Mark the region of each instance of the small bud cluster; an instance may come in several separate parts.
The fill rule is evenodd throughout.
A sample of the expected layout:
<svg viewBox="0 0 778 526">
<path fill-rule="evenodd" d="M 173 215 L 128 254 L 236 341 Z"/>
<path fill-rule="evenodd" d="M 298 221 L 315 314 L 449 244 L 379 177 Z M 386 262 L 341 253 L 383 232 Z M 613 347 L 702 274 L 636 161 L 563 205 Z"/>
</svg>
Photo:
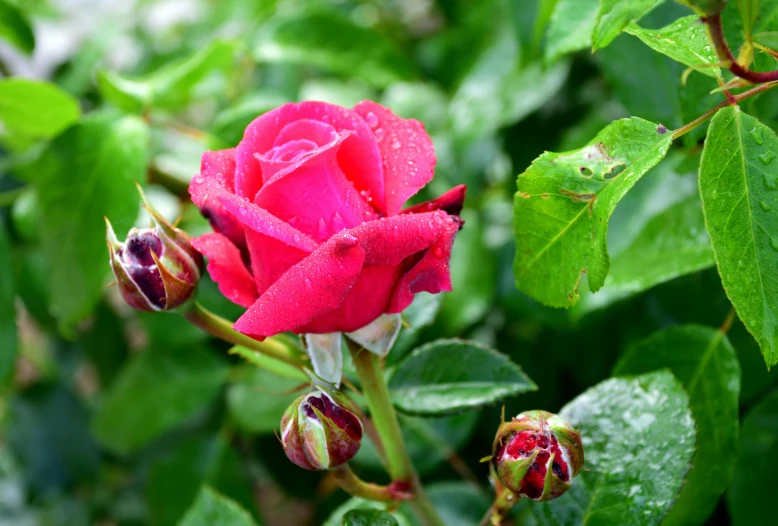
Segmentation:
<svg viewBox="0 0 778 526">
<path fill-rule="evenodd" d="M 187 234 L 171 225 L 149 205 L 141 192 L 145 207 L 150 214 L 154 225 L 147 229 L 131 229 L 124 243 L 119 242 L 110 223 L 106 218 L 110 262 L 119 289 L 125 301 L 135 309 L 149 311 L 160 311 L 173 309 L 183 304 L 193 296 L 202 274 L 204 263 L 202 255 L 194 249 Z"/>
<path fill-rule="evenodd" d="M 351 460 L 359 449 L 363 432 L 363 428 L 356 409 L 348 398 L 334 390 L 317 385 L 310 393 L 295 400 L 284 413 L 281 423 L 281 441 L 287 456 L 296 465 L 309 470 L 325 470 L 333 468 Z"/>
<path fill-rule="evenodd" d="M 559 497 L 571 487 L 572 480 L 580 471 L 584 463 L 583 448 L 579 433 L 569 424 L 558 416 L 544 411 L 529 411 L 520 414 L 510 422 L 503 422 L 498 431 L 495 439 L 492 458 L 499 478 L 506 487 L 517 495 L 540 501 L 550 500 Z"/>
</svg>

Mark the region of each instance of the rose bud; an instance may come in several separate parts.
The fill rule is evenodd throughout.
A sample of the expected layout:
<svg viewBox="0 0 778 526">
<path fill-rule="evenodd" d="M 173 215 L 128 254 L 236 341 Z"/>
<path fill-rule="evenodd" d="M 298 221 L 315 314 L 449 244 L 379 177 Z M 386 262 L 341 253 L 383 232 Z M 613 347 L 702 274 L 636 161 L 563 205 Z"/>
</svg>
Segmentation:
<svg viewBox="0 0 778 526">
<path fill-rule="evenodd" d="M 362 424 L 356 413 L 356 408 L 344 395 L 324 387 L 316 387 L 312 392 L 295 400 L 286 410 L 281 421 L 281 441 L 287 456 L 296 465 L 309 470 L 325 470 L 335 467 L 351 460 L 359 449 L 363 431 Z"/>
<path fill-rule="evenodd" d="M 364 100 L 351 109 L 323 102 L 310 101 L 282 106 L 262 115 L 249 124 L 238 147 L 204 153 L 199 173 L 193 178 L 189 189 L 192 199 L 215 230 L 193 240 L 194 247 L 208 258 L 208 271 L 226 298 L 248 309 L 234 324 L 235 329 L 258 340 L 283 332 L 314 334 L 357 331 L 385 314 L 398 314 L 408 307 L 419 292 L 435 293 L 452 290 L 449 266 L 453 241 L 462 224 L 459 214 L 465 195 L 465 186 L 456 186 L 437 199 L 407 208 L 404 204 L 433 178 L 436 159 L 432 141 L 419 121 L 401 118 L 377 103 Z"/>
<path fill-rule="evenodd" d="M 192 297 L 200 280 L 204 264 L 202 255 L 193 248 L 188 235 L 170 224 L 149 205 L 141 193 L 144 200 L 144 206 L 152 217 L 153 227 L 146 229 L 131 229 L 124 243 L 118 241 L 110 221 L 106 218 L 107 232 L 106 237 L 109 249 L 111 266 L 119 289 L 124 300 L 133 308 L 146 311 L 160 311 L 173 309 L 180 306 Z"/>
<path fill-rule="evenodd" d="M 499 428 L 494 442 L 492 459 L 501 482 L 516 495 L 539 501 L 551 500 L 565 493 L 571 486 L 572 480 L 580 471 L 584 462 L 583 447 L 579 433 L 568 423 L 558 416 L 545 411 L 529 411 L 520 414 L 509 422 L 503 422 Z"/>
</svg>

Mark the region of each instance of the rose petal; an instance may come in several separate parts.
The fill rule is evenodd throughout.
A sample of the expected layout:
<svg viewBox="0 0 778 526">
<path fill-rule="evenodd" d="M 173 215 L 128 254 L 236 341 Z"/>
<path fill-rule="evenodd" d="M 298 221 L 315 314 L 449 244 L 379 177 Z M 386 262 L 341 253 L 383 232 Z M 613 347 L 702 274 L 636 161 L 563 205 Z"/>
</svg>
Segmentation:
<svg viewBox="0 0 778 526">
<path fill-rule="evenodd" d="M 212 279 L 217 283 L 222 294 L 231 301 L 244 307 L 249 307 L 255 302 L 258 296 L 254 279 L 244 265 L 238 248 L 226 237 L 218 233 L 211 233 L 192 239 L 192 246 L 208 259 L 207 269 Z"/>
<path fill-rule="evenodd" d="M 396 215 L 408 198 L 415 194 L 433 178 L 436 159 L 433 144 L 422 123 L 412 119 L 403 119 L 397 116 L 387 108 L 371 101 L 362 101 L 353 108 L 372 127 L 380 149 L 383 165 L 385 190 L 386 212 L 389 216 Z"/>
<path fill-rule="evenodd" d="M 450 215 L 459 216 L 463 206 L 466 192 L 466 185 L 458 185 L 437 198 L 408 208 L 401 211 L 400 214 L 412 214 L 432 211 L 435 210 L 441 210 Z"/>
<path fill-rule="evenodd" d="M 356 240 L 346 232 L 332 237 L 328 242 L 322 245 L 308 257 L 290 269 L 273 284 L 249 309 L 235 324 L 234 328 L 240 332 L 259 339 L 282 332 L 294 330 L 307 324 L 312 320 L 339 307 L 356 281 L 361 271 L 364 260 L 364 252 Z"/>
<path fill-rule="evenodd" d="M 347 232 L 357 238 L 359 243 L 365 251 L 365 266 L 397 265 L 410 256 L 430 248 L 442 235 L 457 233 L 460 221 L 454 216 L 450 216 L 441 210 L 427 213 L 401 215 L 365 223 Z"/>
<path fill-rule="evenodd" d="M 190 192 L 193 202 L 201 209 L 215 203 L 219 203 L 242 224 L 248 228 L 283 242 L 290 246 L 309 252 L 315 249 L 318 243 L 305 234 L 251 202 L 227 191 L 212 178 L 194 178 L 190 186 Z"/>
<path fill-rule="evenodd" d="M 384 196 L 385 192 L 381 156 L 372 131 L 362 118 L 351 110 L 331 104 L 317 101 L 309 101 L 296 104 L 286 104 L 255 119 L 246 129 L 243 140 L 237 147 L 235 189 L 237 194 L 253 200 L 263 183 L 262 170 L 254 155 L 266 152 L 276 145 L 274 143 L 281 130 L 291 123 L 304 118 L 329 124 L 338 132 L 349 130 L 354 132 L 343 144 L 338 153 L 338 161 L 345 174 L 358 190 L 372 196 L 372 205 L 381 212 L 385 211 Z"/>
<path fill-rule="evenodd" d="M 235 149 L 227 149 L 226 150 L 210 151 L 205 152 L 202 157 L 200 173 L 193 178 L 189 190 L 194 200 L 194 194 L 200 186 L 199 182 L 205 179 L 212 179 L 229 191 L 233 189 L 235 166 Z M 215 231 L 224 234 L 238 247 L 245 251 L 245 235 L 242 225 L 223 206 L 218 200 L 210 202 L 206 205 L 200 207 L 202 215 L 208 220 Z"/>
<path fill-rule="evenodd" d="M 300 249 L 261 233 L 249 230 L 247 234 L 247 241 L 252 269 L 256 282 L 256 286 L 259 295 L 263 294 L 269 287 L 289 269 L 307 257 L 311 252 Z"/>
<path fill-rule="evenodd" d="M 415 294 L 421 292 L 438 293 L 452 290 L 449 262 L 454 239 L 458 230 L 445 232 L 425 253 L 421 259 L 404 274 L 398 281 L 389 306 L 386 312 L 390 314 L 401 312 L 411 304 Z"/>
<path fill-rule="evenodd" d="M 377 218 L 375 211 L 359 194 L 352 183 L 344 175 L 337 160 L 338 149 L 352 132 L 347 131 L 336 135 L 333 141 L 313 152 L 308 152 L 293 164 L 278 172 L 259 191 L 256 198 L 256 204 L 283 220 L 293 223 L 295 227 L 322 242 L 340 231 Z"/>
<path fill-rule="evenodd" d="M 319 146 L 323 146 L 331 142 L 338 131 L 331 125 L 321 121 L 310 119 L 299 119 L 284 126 L 275 138 L 273 142 L 274 147 L 280 146 L 292 140 L 308 140 L 314 142 Z"/>
<path fill-rule="evenodd" d="M 393 295 L 394 285 L 400 273 L 400 265 L 380 266 L 364 268 L 359 277 L 338 308 L 314 319 L 303 327 L 296 328 L 294 332 L 311 333 L 326 333 L 336 331 L 353 332 L 367 325 L 386 312 Z"/>
</svg>

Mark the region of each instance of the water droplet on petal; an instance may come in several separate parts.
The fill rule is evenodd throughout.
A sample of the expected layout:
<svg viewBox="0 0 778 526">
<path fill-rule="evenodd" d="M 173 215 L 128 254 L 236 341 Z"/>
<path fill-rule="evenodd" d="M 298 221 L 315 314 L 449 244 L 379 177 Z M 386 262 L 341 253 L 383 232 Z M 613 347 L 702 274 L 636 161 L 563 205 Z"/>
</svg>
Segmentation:
<svg viewBox="0 0 778 526">
<path fill-rule="evenodd" d="M 294 241 L 299 243 L 301 239 L 301 237 L 299 233 L 294 233 L 293 237 Z"/>
<path fill-rule="evenodd" d="M 372 112 L 368 112 L 365 116 L 365 120 L 370 127 L 375 130 L 379 125 L 379 120 L 377 116 Z"/>
<path fill-rule="evenodd" d="M 204 181 L 204 179 L 202 175 L 198 174 L 199 175 L 195 176 L 194 181 L 196 184 L 202 184 Z"/>
<path fill-rule="evenodd" d="M 375 136 L 378 142 L 379 142 L 383 140 L 386 134 L 385 130 L 383 128 L 379 128 L 375 130 Z"/>
<path fill-rule="evenodd" d="M 248 211 L 247 206 L 245 205 L 240 205 L 239 208 L 239 214 L 242 216 L 246 215 Z"/>
<path fill-rule="evenodd" d="M 323 218 L 319 218 L 318 229 L 318 234 L 320 238 L 327 238 L 328 230 L 327 231 L 327 226 Z"/>
<path fill-rule="evenodd" d="M 312 283 L 310 279 L 306 278 L 304 281 L 306 287 L 312 287 Z"/>
<path fill-rule="evenodd" d="M 396 139 L 392 141 L 391 148 L 396 150 L 401 148 L 402 146 L 401 142 L 398 140 Z"/>
</svg>

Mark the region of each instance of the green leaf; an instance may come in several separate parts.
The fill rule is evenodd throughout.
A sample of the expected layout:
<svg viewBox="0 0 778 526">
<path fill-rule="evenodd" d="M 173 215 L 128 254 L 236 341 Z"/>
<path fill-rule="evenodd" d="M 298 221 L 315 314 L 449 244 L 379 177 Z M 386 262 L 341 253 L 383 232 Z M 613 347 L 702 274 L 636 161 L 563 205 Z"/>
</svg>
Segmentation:
<svg viewBox="0 0 778 526">
<path fill-rule="evenodd" d="M 759 343 L 768 368 L 778 362 L 778 192 L 778 164 L 775 160 L 778 150 L 778 136 L 769 128 L 735 106 L 720 110 L 712 120 L 703 152 L 699 181 L 706 223 L 725 290 L 746 327 Z"/>
<path fill-rule="evenodd" d="M 656 30 L 642 28 L 633 22 L 624 28 L 626 32 L 637 37 L 652 49 L 696 70 L 701 73 L 714 78 L 721 78 L 719 67 L 712 67 L 720 62 L 713 47 L 707 37 L 705 26 L 699 17 L 693 15 L 676 20 L 672 24 Z"/>
<path fill-rule="evenodd" d="M 505 355 L 476 343 L 460 340 L 438 340 L 418 348 L 399 363 L 389 382 L 390 393 L 395 407 L 407 413 L 425 415 L 440 415 L 478 407 L 529 391 L 537 390 L 537 386 L 530 380 L 522 370 Z"/>
<path fill-rule="evenodd" d="M 778 469 L 778 390 L 768 395 L 746 415 L 741 428 L 740 445 L 740 453 L 732 482 L 727 492 L 727 503 L 733 526 L 743 526 L 762 523 L 775 514 L 775 474 Z"/>
<path fill-rule="evenodd" d="M 601 0 L 596 23 L 592 37 L 594 52 L 609 45 L 622 31 L 630 22 L 636 22 L 665 0 L 632 0 L 628 1 L 618 0 Z"/>
<path fill-rule="evenodd" d="M 744 33 L 747 39 L 750 38 L 754 25 L 759 17 L 760 11 L 761 0 L 735 0 L 742 20 Z"/>
<path fill-rule="evenodd" d="M 398 521 L 391 515 L 385 511 L 375 509 L 371 510 L 365 509 L 356 509 L 347 512 L 343 517 L 343 526 L 399 526 Z"/>
<path fill-rule="evenodd" d="M 349 76 L 358 77 L 377 87 L 385 87 L 397 81 L 410 79 L 415 76 L 414 65 L 393 42 L 378 32 L 355 24 L 337 13 L 323 10 L 313 10 L 294 15 L 275 18 L 263 28 L 254 47 L 254 58 L 264 62 L 287 62 L 312 65 Z"/>
<path fill-rule="evenodd" d="M 40 206 L 42 243 L 48 264 L 52 301 L 61 329 L 67 331 L 91 312 L 100 296 L 105 276 L 109 273 L 103 216 L 109 216 L 120 236 L 135 222 L 139 208 L 137 192 L 133 182 L 145 180 L 148 143 L 147 128 L 141 120 L 133 117 L 120 117 L 110 114 L 93 114 L 54 140 L 37 164 L 35 185 Z"/>
<path fill-rule="evenodd" d="M 0 266 L 3 270 L 0 274 L 0 388 L 4 387 L 9 381 L 13 374 L 17 350 L 18 338 L 17 333 L 14 282 L 13 274 L 10 270 L 12 267 L 10 242 L 4 221 L 0 218 Z"/>
<path fill-rule="evenodd" d="M 4 134 L 19 134 L 33 139 L 54 137 L 77 120 L 80 113 L 78 102 L 71 96 L 56 86 L 48 82 L 16 78 L 0 79 L 0 120 L 4 129 Z"/>
<path fill-rule="evenodd" d="M 740 370 L 736 354 L 726 337 L 721 331 L 701 326 L 687 325 L 675 327 L 656 333 L 633 348 L 620 360 L 614 371 L 614 375 L 636 375 L 668 367 L 683 385 L 690 398 L 690 407 L 697 426 L 697 451 L 692 461 L 692 466 L 677 500 L 663 521 L 663 525 L 703 524 L 712 512 L 731 479 L 736 463 L 735 451 L 738 445 Z"/>
<path fill-rule="evenodd" d="M 587 147 L 565 153 L 544 152 L 518 179 L 518 190 L 514 202 L 514 219 L 517 247 L 514 271 L 518 288 L 546 305 L 557 307 L 573 306 L 578 300 L 578 285 L 583 273 L 587 273 L 590 288 L 594 293 L 602 287 L 609 268 L 609 258 L 606 247 L 607 223 L 618 202 L 641 177 L 664 157 L 672 141 L 672 133 L 662 126 L 637 118 L 618 120 L 602 130 Z"/>
<path fill-rule="evenodd" d="M 197 86 L 215 72 L 229 73 L 235 61 L 236 49 L 235 43 L 219 40 L 215 40 L 187 59 L 167 64 L 150 74 L 137 79 L 131 79 L 113 71 L 99 71 L 97 77 L 98 87 L 103 97 L 125 111 L 138 112 L 150 107 L 166 109 L 175 109 L 183 107 L 190 101 Z"/>
<path fill-rule="evenodd" d="M 667 370 L 631 378 L 607 380 L 586 391 L 561 410 L 560 415 L 574 425 L 580 425 L 585 452 L 585 470 L 578 475 L 569 491 L 561 498 L 545 503 L 533 503 L 532 510 L 542 525 L 560 525 L 564 524 L 589 525 L 659 524 L 680 490 L 694 452 L 695 428 L 689 405 L 689 399 L 679 382 Z"/>
<path fill-rule="evenodd" d="M 200 348 L 167 349 L 151 348 L 133 357 L 125 366 L 115 381 L 110 387 L 92 422 L 93 433 L 105 447 L 120 454 L 130 453 L 146 445 L 191 417 L 210 403 L 216 397 L 228 374 L 228 369 L 223 359 L 211 352 Z"/>
<path fill-rule="evenodd" d="M 654 169 L 651 176 L 641 179 L 619 204 L 612 216 L 608 236 L 608 246 L 611 259 L 610 270 L 603 287 L 595 294 L 583 294 L 579 309 L 584 312 L 605 306 L 617 300 L 649 289 L 661 283 L 713 266 L 715 262 L 711 245 L 705 227 L 695 174 L 678 175 L 676 168 L 685 156 L 669 156 Z"/>
<path fill-rule="evenodd" d="M 145 492 L 145 501 L 148 509 L 150 523 L 164 525 L 178 522 L 195 500 L 203 484 L 207 484 L 226 496 L 234 500 L 248 511 L 254 509 L 253 497 L 242 460 L 230 446 L 227 437 L 220 434 L 209 436 L 199 434 L 195 436 L 189 435 L 172 450 L 154 459 L 149 466 L 146 477 Z"/>
<path fill-rule="evenodd" d="M 24 15 L 19 9 L 3 0 L 0 0 L 0 39 L 4 40 L 8 42 L 18 49 L 29 55 L 34 50 L 35 44 L 34 34 L 29 22 Z"/>
<path fill-rule="evenodd" d="M 235 376 L 235 380 L 228 388 L 226 397 L 228 410 L 231 417 L 240 429 L 251 433 L 262 434 L 272 434 L 279 426 L 283 413 L 292 402 L 303 393 L 294 391 L 309 380 L 279 376 L 265 369 L 258 369 L 254 367 L 241 367 Z"/>
<path fill-rule="evenodd" d="M 179 526 L 252 526 L 256 524 L 249 513 L 235 502 L 220 494 L 207 486 L 203 486 L 196 500 L 179 523 Z"/>
<path fill-rule="evenodd" d="M 323 526 L 343 526 L 346 516 L 353 511 L 366 512 L 376 511 L 381 513 L 386 507 L 385 503 L 367 500 L 355 497 L 353 497 L 336 508 L 323 524 Z M 405 508 L 393 513 L 392 516 L 399 526 L 409 526 L 417 522 L 411 523 L 406 516 Z"/>
<path fill-rule="evenodd" d="M 599 0 L 559 0 L 550 19 L 546 40 L 545 57 L 546 62 L 553 62 L 563 55 L 591 47 L 592 43 L 592 34 L 596 25 L 599 8 Z"/>
<path fill-rule="evenodd" d="M 490 134 L 502 127 L 515 123 L 542 107 L 557 94 L 567 77 L 569 70 L 569 63 L 557 63 L 546 69 L 538 62 L 522 65 L 519 59 L 519 47 L 512 29 L 506 26 L 495 29 L 500 32 L 494 37 L 494 43 L 486 48 L 478 57 L 459 85 L 450 105 L 450 123 L 455 133 L 466 139 L 472 139 Z"/>
</svg>

